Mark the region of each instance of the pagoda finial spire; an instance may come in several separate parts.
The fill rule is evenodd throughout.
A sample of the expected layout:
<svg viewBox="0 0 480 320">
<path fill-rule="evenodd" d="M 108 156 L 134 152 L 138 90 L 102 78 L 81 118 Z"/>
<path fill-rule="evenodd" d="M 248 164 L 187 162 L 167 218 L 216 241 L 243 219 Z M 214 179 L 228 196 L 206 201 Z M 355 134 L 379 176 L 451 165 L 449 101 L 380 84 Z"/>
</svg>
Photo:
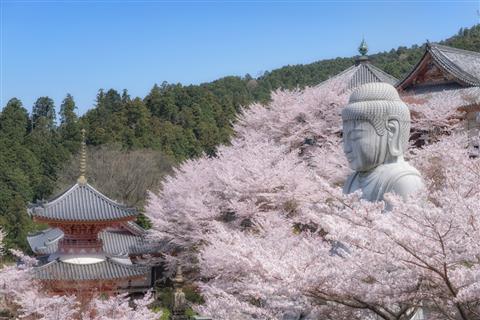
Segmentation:
<svg viewBox="0 0 480 320">
<path fill-rule="evenodd" d="M 363 56 L 365 56 L 368 52 L 368 46 L 366 42 L 364 37 L 362 37 L 362 41 L 358 49 L 359 53 Z"/>
<path fill-rule="evenodd" d="M 80 175 L 78 179 L 77 178 L 77 182 L 81 184 L 85 184 L 87 182 L 86 175 L 86 141 L 85 143 L 86 137 L 85 139 L 86 130 L 82 128 L 81 132 L 82 138 L 81 146 L 80 163 Z"/>
</svg>

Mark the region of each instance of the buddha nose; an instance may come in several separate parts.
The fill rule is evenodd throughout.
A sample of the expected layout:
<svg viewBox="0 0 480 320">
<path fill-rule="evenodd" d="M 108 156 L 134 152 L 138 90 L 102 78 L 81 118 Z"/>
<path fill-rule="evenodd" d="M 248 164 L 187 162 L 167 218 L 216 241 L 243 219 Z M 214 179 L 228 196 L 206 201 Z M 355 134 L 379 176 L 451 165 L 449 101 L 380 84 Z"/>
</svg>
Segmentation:
<svg viewBox="0 0 480 320">
<path fill-rule="evenodd" d="M 344 136 L 343 141 L 343 147 L 344 153 L 348 154 L 349 153 L 352 151 L 351 145 L 348 140 Z"/>
</svg>

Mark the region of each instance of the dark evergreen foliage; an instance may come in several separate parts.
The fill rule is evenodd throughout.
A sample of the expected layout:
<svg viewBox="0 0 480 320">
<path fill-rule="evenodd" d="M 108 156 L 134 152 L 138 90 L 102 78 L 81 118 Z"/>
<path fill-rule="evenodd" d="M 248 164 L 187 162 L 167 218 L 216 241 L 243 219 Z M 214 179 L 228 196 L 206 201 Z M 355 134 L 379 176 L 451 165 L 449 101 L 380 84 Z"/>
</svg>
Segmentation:
<svg viewBox="0 0 480 320">
<path fill-rule="evenodd" d="M 73 97 L 68 93 L 61 105 L 59 114 L 60 116 L 60 125 L 58 129 L 60 136 L 62 142 L 65 147 L 70 153 L 74 153 L 78 151 L 80 146 L 81 140 L 81 130 L 78 117 L 76 113 L 75 114 L 76 106 Z"/>
<path fill-rule="evenodd" d="M 51 98 L 47 97 L 39 97 L 35 103 L 32 110 L 32 123 L 34 128 L 40 126 L 44 126 L 45 128 L 52 129 L 55 127 L 56 122 L 55 124 L 56 116 L 54 102 Z"/>
</svg>

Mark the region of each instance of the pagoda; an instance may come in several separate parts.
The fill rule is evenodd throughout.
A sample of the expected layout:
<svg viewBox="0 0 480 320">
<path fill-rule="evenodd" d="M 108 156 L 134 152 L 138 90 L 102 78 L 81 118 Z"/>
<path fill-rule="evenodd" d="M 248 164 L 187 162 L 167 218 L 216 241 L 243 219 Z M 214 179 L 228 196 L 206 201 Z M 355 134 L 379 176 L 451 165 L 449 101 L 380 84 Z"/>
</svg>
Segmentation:
<svg viewBox="0 0 480 320">
<path fill-rule="evenodd" d="M 131 254 L 143 243 L 143 229 L 134 223 L 138 213 L 110 199 L 97 190 L 88 183 L 85 175 L 86 169 L 86 146 L 83 140 L 80 165 L 80 176 L 75 184 L 59 195 L 49 201 L 41 202 L 35 204 L 29 208 L 29 213 L 36 222 L 48 224 L 50 228 L 27 238 L 32 249 L 38 256 L 41 264 L 34 268 L 34 277 L 41 282 L 48 291 L 55 293 L 88 293 L 99 292 L 109 294 L 121 291 L 125 291 L 134 286 L 146 289 L 151 286 L 152 279 L 151 268 L 136 263 Z M 82 129 L 83 138 L 85 133 Z"/>
</svg>

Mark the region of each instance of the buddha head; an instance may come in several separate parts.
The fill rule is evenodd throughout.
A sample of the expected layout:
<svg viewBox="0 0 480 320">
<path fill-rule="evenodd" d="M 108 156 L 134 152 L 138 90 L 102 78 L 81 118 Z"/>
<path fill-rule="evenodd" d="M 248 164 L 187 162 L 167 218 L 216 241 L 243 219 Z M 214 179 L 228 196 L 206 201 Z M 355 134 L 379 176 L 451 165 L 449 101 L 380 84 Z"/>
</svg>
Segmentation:
<svg viewBox="0 0 480 320">
<path fill-rule="evenodd" d="M 384 83 L 368 83 L 359 87 L 351 94 L 348 105 L 342 110 L 344 151 L 348 160 L 351 169 L 362 172 L 369 171 L 382 164 L 397 162 L 403 159 L 403 155 L 408 146 L 410 130 L 410 113 L 408 108 L 401 100 L 396 90 L 392 85 Z"/>
</svg>

